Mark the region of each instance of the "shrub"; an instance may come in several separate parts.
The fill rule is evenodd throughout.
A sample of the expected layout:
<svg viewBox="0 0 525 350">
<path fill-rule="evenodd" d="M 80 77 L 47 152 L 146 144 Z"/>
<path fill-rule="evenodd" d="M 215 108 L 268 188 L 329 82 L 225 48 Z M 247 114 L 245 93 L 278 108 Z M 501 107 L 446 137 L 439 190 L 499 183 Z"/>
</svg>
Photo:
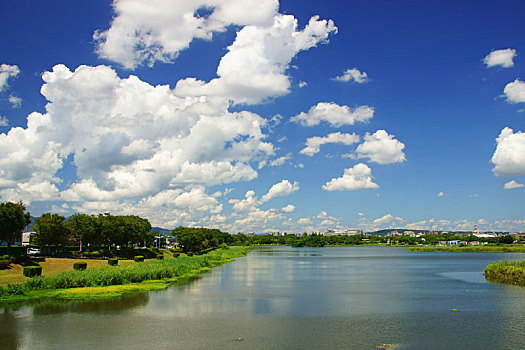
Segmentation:
<svg viewBox="0 0 525 350">
<path fill-rule="evenodd" d="M 23 268 L 23 275 L 27 277 L 30 277 L 41 276 L 42 272 L 42 267 L 40 266 L 27 266 Z"/>
<path fill-rule="evenodd" d="M 158 254 L 156 257 L 157 260 L 164 260 L 164 255 L 162 254 Z"/>
<path fill-rule="evenodd" d="M 178 258 L 180 255 L 180 253 L 178 252 L 174 252 L 173 254 L 173 258 Z"/>
<path fill-rule="evenodd" d="M 118 259 L 114 258 L 110 258 L 112 259 L 108 259 L 108 265 L 113 266 L 117 266 L 118 264 Z"/>
<path fill-rule="evenodd" d="M 134 257 L 134 261 L 137 262 L 143 262 L 144 260 L 144 256 L 143 256 L 138 255 Z"/>
<path fill-rule="evenodd" d="M 188 252 L 186 253 L 187 255 L 188 256 L 190 257 L 193 256 L 194 253 L 192 252 Z"/>
<path fill-rule="evenodd" d="M 74 270 L 80 271 L 81 270 L 85 270 L 87 267 L 87 263 L 85 262 L 75 262 L 73 265 Z"/>
<path fill-rule="evenodd" d="M 0 258 L 0 270 L 3 270 L 8 268 L 11 262 L 9 261 L 11 260 L 7 260 L 2 258 L 1 260 Z"/>
</svg>

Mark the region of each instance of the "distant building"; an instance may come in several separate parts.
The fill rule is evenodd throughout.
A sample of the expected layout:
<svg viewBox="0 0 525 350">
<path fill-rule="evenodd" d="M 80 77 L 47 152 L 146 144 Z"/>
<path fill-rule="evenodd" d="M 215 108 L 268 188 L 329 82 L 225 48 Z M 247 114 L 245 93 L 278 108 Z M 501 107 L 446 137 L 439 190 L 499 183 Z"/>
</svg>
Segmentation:
<svg viewBox="0 0 525 350">
<path fill-rule="evenodd" d="M 341 235 L 345 236 L 358 235 L 363 233 L 363 231 L 358 229 L 354 229 L 338 230 L 329 229 L 322 233 L 322 235 L 326 236 Z"/>
</svg>

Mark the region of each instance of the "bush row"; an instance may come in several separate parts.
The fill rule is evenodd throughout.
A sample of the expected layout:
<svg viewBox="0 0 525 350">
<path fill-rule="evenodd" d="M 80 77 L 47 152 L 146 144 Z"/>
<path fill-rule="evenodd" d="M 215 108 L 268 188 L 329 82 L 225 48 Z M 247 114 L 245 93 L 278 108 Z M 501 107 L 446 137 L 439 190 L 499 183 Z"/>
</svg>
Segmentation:
<svg viewBox="0 0 525 350">
<path fill-rule="evenodd" d="M 241 256 L 246 254 L 250 248 L 246 247 L 234 247 L 228 250 L 224 250 L 220 249 L 209 253 L 205 255 L 190 257 L 186 256 L 182 256 L 176 259 L 152 260 L 126 266 L 110 266 L 93 268 L 82 271 L 71 270 L 62 272 L 54 275 L 41 277 L 35 277 L 20 285 L 9 285 L 6 287 L 0 287 L 0 298 L 11 295 L 22 295 L 30 291 L 37 290 L 100 286 L 119 285 L 132 283 L 136 283 L 148 280 L 155 280 L 184 275 L 190 273 L 191 271 L 213 266 L 237 256 Z"/>
</svg>

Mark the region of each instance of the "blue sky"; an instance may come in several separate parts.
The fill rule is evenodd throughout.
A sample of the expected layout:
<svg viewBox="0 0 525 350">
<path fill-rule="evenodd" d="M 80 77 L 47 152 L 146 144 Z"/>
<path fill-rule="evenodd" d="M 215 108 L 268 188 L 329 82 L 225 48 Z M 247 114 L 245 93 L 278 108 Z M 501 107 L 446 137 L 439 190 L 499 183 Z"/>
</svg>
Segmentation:
<svg viewBox="0 0 525 350">
<path fill-rule="evenodd" d="M 525 231 L 525 216 L 521 205 L 525 188 L 525 65 L 522 22 L 525 6 L 522 1 L 437 1 L 433 2 L 395 1 L 289 1 L 263 0 L 142 1 L 120 0 L 76 3 L 74 7 L 67 1 L 45 3 L 25 1 L 1 2 L 0 79 L 0 200 L 24 202 L 35 217 L 45 212 L 137 214 L 148 218 L 155 225 L 170 228 L 179 225 L 219 227 L 230 232 L 317 231 L 333 228 L 361 228 L 365 230 L 394 227 L 472 230 L 476 223 L 481 230 Z"/>
</svg>

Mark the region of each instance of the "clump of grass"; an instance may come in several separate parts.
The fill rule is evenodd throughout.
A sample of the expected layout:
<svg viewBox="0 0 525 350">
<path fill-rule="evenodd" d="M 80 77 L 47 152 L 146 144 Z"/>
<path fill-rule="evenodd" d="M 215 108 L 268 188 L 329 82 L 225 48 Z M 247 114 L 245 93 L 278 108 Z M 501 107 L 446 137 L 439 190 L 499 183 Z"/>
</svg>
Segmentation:
<svg viewBox="0 0 525 350">
<path fill-rule="evenodd" d="M 500 261 L 489 264 L 485 269 L 485 277 L 487 281 L 491 282 L 525 286 L 525 261 L 516 261 L 512 262 L 506 261 Z"/>
<path fill-rule="evenodd" d="M 32 291 L 88 287 L 98 287 L 136 283 L 151 280 L 169 279 L 174 277 L 188 275 L 195 271 L 198 271 L 230 261 L 235 257 L 243 256 L 249 251 L 250 247 L 232 247 L 228 249 L 218 249 L 203 255 L 187 256 L 182 256 L 176 259 L 152 260 L 126 266 L 103 266 L 82 271 L 70 270 L 48 276 L 34 277 L 21 285 L 9 285 L 0 289 L 0 299 L 11 296 L 22 295 Z"/>
</svg>

